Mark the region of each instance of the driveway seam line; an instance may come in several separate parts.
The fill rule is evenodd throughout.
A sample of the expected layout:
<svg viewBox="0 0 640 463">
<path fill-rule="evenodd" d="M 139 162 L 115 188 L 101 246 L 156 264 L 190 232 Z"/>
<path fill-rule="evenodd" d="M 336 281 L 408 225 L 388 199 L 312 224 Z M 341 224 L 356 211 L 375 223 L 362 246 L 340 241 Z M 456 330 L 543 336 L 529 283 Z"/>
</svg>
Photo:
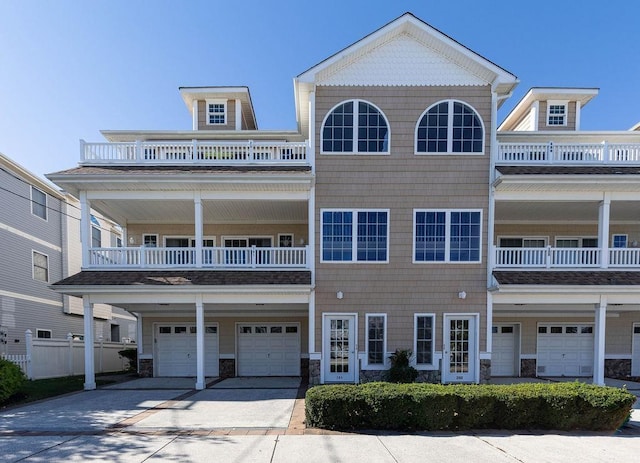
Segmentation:
<svg viewBox="0 0 640 463">
<path fill-rule="evenodd" d="M 395 458 L 395 457 L 389 449 L 380 438 L 380 435 L 376 435 L 376 438 L 385 449 L 393 460 L 394 462 L 399 463 L 399 460 Z"/>
<path fill-rule="evenodd" d="M 48 451 L 56 447 L 60 446 L 80 437 L 81 436 L 75 435 L 69 439 L 67 439 L 55 445 L 47 447 L 42 449 L 37 452 L 31 454 L 17 460 L 15 460 L 16 463 L 22 461 L 29 459 L 42 453 L 46 451 Z"/>
</svg>

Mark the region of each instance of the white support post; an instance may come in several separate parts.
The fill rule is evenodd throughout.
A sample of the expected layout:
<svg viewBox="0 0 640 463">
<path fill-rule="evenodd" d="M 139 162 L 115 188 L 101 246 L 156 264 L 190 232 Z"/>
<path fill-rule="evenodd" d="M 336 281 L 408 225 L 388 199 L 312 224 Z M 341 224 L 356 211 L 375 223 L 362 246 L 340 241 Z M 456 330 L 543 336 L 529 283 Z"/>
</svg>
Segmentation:
<svg viewBox="0 0 640 463">
<path fill-rule="evenodd" d="M 315 347 L 315 335 L 316 337 L 315 328 L 315 290 L 312 288 L 309 298 L 308 328 L 309 329 L 308 338 L 308 348 L 309 356 L 316 352 Z"/>
<path fill-rule="evenodd" d="M 609 268 L 609 241 L 610 219 L 610 198 L 606 194 L 604 200 L 600 203 L 599 208 L 598 235 L 598 245 L 601 251 L 601 257 L 600 268 Z"/>
<path fill-rule="evenodd" d="M 33 365 L 32 361 L 33 345 L 33 339 L 31 330 L 27 329 L 25 332 L 26 356 L 26 375 L 28 379 L 33 379 Z"/>
<path fill-rule="evenodd" d="M 142 337 L 143 323 L 143 318 L 142 314 L 136 313 L 132 314 L 137 318 L 136 329 L 136 344 L 137 348 L 138 360 L 144 352 L 143 347 Z"/>
<path fill-rule="evenodd" d="M 192 103 L 192 130 L 196 131 L 197 129 L 198 131 L 198 100 L 194 99 Z"/>
<path fill-rule="evenodd" d="M 493 335 L 492 331 L 493 317 L 493 306 L 492 293 L 487 291 L 487 313 L 486 318 L 487 328 L 486 326 L 487 333 L 486 350 L 488 354 L 492 354 L 492 340 Z M 493 361 L 492 355 L 491 356 Z"/>
<path fill-rule="evenodd" d="M 593 384 L 600 385 L 605 385 L 604 378 L 605 344 L 606 322 L 607 297 L 601 296 L 601 300 L 595 309 L 595 323 L 594 346 L 593 382 Z"/>
<path fill-rule="evenodd" d="M 312 288 L 315 287 L 315 223 L 315 186 L 311 186 L 308 196 L 308 237 L 307 241 L 308 243 L 306 253 L 307 251 L 307 267 L 311 272 L 311 284 Z"/>
<path fill-rule="evenodd" d="M 575 130 L 578 131 L 580 130 L 581 120 L 581 101 L 576 101 L 575 106 L 576 104 L 575 112 L 576 116 L 575 117 Z"/>
<path fill-rule="evenodd" d="M 84 390 L 92 390 L 96 389 L 95 376 L 94 353 L 94 339 L 93 306 L 88 297 L 89 296 L 83 296 L 84 320 L 84 348 L 85 370 L 85 375 Z"/>
<path fill-rule="evenodd" d="M 240 99 L 235 99 L 235 130 L 238 131 L 242 130 L 242 103 Z"/>
<path fill-rule="evenodd" d="M 99 373 L 103 373 L 103 368 L 104 348 L 104 340 L 103 336 L 99 336 L 99 346 L 98 367 L 98 371 Z"/>
<path fill-rule="evenodd" d="M 86 191 L 80 191 L 81 220 L 80 221 L 80 236 L 82 248 L 82 268 L 85 269 L 89 267 L 90 259 L 91 237 L 91 214 L 90 212 L 91 204 L 87 197 Z"/>
<path fill-rule="evenodd" d="M 196 192 L 194 196 L 195 225 L 195 264 L 197 268 L 201 268 L 203 264 L 203 212 L 201 196 L 200 192 Z"/>
<path fill-rule="evenodd" d="M 315 125 L 316 121 L 315 114 L 315 91 L 309 93 L 309 132 L 308 145 L 307 160 L 310 164 L 312 173 L 315 173 L 315 157 L 316 135 Z"/>
<path fill-rule="evenodd" d="M 205 356 L 204 347 L 204 333 L 205 329 L 204 324 L 204 315 L 202 295 L 198 295 L 196 299 L 196 359 L 197 375 L 195 389 L 202 390 L 205 388 L 205 378 L 204 369 L 205 361 L 204 354 Z"/>
</svg>

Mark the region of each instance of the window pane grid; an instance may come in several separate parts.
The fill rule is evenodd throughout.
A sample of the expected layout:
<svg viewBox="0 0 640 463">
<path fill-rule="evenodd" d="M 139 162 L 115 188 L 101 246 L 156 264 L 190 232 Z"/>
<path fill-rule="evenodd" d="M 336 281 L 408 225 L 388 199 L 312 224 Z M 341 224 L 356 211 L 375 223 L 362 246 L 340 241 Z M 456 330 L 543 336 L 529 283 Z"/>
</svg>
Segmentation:
<svg viewBox="0 0 640 463">
<path fill-rule="evenodd" d="M 368 343 L 367 347 L 368 353 L 368 364 L 384 364 L 384 316 L 372 316 L 368 318 Z"/>
<path fill-rule="evenodd" d="M 470 349 L 469 340 L 469 320 L 450 320 L 450 353 L 449 357 L 450 361 L 450 373 L 465 373 L 469 372 L 469 353 Z"/>
<path fill-rule="evenodd" d="M 34 187 L 31 187 L 32 205 L 32 214 L 37 216 L 47 221 L 46 193 L 39 190 Z"/>
<path fill-rule="evenodd" d="M 479 119 L 473 110 L 469 107 L 461 103 L 453 102 L 453 119 L 452 152 L 482 152 L 482 127 Z"/>
<path fill-rule="evenodd" d="M 343 320 L 336 319 L 331 320 L 330 335 L 330 373 L 345 373 L 349 372 L 349 320 Z"/>
<path fill-rule="evenodd" d="M 432 364 L 433 360 L 433 316 L 416 316 L 416 364 Z"/>
<path fill-rule="evenodd" d="M 382 261 L 386 260 L 387 241 L 387 212 L 358 212 L 357 253 L 357 261 Z"/>
<path fill-rule="evenodd" d="M 336 107 L 327 118 L 323 130 L 323 151 L 330 152 L 353 152 L 353 125 L 354 121 L 353 106 L 353 102 L 348 102 Z"/>
<path fill-rule="evenodd" d="M 348 261 L 352 260 L 352 242 L 353 228 L 352 226 L 353 216 L 352 212 L 328 211 L 323 212 L 323 259 L 329 261 Z"/>
<path fill-rule="evenodd" d="M 417 152 L 447 152 L 448 148 L 447 144 L 448 134 L 448 102 L 443 102 L 431 108 L 422 118 L 418 126 L 417 143 Z"/>
<path fill-rule="evenodd" d="M 416 230 L 415 257 L 416 261 L 445 261 L 446 234 L 445 217 L 445 212 L 430 212 L 416 212 Z"/>
<path fill-rule="evenodd" d="M 360 101 L 358 106 L 359 111 L 358 124 L 358 152 L 382 152 L 387 151 L 387 140 L 388 130 L 386 122 L 378 110 L 371 105 Z"/>
<path fill-rule="evenodd" d="M 478 261 L 480 256 L 480 212 L 451 212 L 451 220 L 450 261 L 456 262 L 465 261 Z"/>
<path fill-rule="evenodd" d="M 385 262 L 388 258 L 388 211 L 322 211 L 322 260 L 327 261 L 362 262 Z"/>
<path fill-rule="evenodd" d="M 481 213 L 477 211 L 416 211 L 414 231 L 415 235 L 414 244 L 415 248 L 414 257 L 415 262 L 479 262 L 481 254 Z"/>
<path fill-rule="evenodd" d="M 33 251 L 33 273 L 34 279 L 45 282 L 48 282 L 48 258 L 46 255 Z"/>
<path fill-rule="evenodd" d="M 354 100 L 342 104 L 335 108 L 327 117 L 322 129 L 322 152 L 336 152 L 353 153 L 354 151 L 364 153 L 379 153 L 388 151 L 388 125 L 381 112 L 372 105 L 364 102 L 359 102 Z"/>
</svg>

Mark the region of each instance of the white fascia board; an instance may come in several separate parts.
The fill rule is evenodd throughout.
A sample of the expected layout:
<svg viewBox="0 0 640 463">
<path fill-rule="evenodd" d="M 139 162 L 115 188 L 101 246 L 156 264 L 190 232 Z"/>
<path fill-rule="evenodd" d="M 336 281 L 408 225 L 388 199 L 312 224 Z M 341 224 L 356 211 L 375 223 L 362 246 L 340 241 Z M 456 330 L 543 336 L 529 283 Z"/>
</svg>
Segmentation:
<svg viewBox="0 0 640 463">
<path fill-rule="evenodd" d="M 600 190 L 591 192 L 581 191 L 575 191 L 567 192 L 550 189 L 549 191 L 500 191 L 496 189 L 494 197 L 496 202 L 499 201 L 558 201 L 562 202 L 567 201 L 600 201 L 603 199 L 602 188 Z M 530 184 L 535 182 L 526 182 Z"/>
<path fill-rule="evenodd" d="M 283 139 L 296 138 L 304 138 L 302 134 L 296 130 L 244 130 L 240 131 L 234 130 L 192 130 L 186 131 L 164 130 L 151 131 L 129 130 L 101 130 L 100 132 L 108 142 L 133 142 L 138 140 L 149 141 L 170 141 L 183 140 L 190 141 L 194 139 L 201 140 L 219 140 L 223 141 L 236 140 L 274 140 L 278 141 Z"/>
<path fill-rule="evenodd" d="M 202 200 L 262 200 L 305 201 L 309 198 L 307 189 L 298 191 L 264 191 L 260 190 L 252 191 L 201 191 L 200 196 Z M 173 200 L 188 201 L 194 200 L 194 192 L 190 191 L 88 191 L 86 196 L 90 200 L 164 200 L 169 201 Z"/>
<path fill-rule="evenodd" d="M 10 173 L 19 177 L 27 183 L 62 201 L 66 200 L 64 194 L 46 181 L 31 172 L 0 152 L 0 165 L 6 168 Z"/>
</svg>

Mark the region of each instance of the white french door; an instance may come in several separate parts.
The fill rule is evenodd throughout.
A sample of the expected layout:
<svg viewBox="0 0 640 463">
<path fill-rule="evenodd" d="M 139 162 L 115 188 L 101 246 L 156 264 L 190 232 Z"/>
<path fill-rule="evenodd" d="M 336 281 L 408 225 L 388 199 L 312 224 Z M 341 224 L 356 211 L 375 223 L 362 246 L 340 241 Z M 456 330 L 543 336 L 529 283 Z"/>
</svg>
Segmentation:
<svg viewBox="0 0 640 463">
<path fill-rule="evenodd" d="M 323 326 L 323 339 L 324 382 L 355 382 L 356 376 L 356 319 L 356 315 L 325 315 Z"/>
<path fill-rule="evenodd" d="M 477 338 L 477 317 L 474 315 L 444 315 L 444 346 L 442 380 L 445 383 L 456 382 L 477 382 L 478 357 Z"/>
</svg>

